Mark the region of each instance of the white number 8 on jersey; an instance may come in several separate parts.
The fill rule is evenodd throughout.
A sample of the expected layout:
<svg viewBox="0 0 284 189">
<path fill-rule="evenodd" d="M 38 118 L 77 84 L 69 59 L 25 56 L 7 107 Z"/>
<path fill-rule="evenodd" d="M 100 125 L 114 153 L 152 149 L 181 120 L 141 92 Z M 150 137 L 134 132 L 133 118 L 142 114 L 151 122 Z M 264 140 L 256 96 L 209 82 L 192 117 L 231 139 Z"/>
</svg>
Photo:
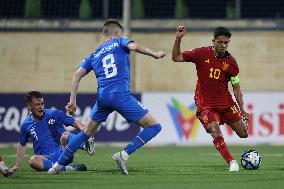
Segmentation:
<svg viewBox="0 0 284 189">
<path fill-rule="evenodd" d="M 117 68 L 115 64 L 115 62 L 113 54 L 109 54 L 102 59 L 102 60 L 105 74 L 106 78 L 110 78 L 115 76 L 116 74 L 117 76 Z M 107 64 L 108 61 L 109 61 L 111 62 Z M 112 72 L 111 70 L 112 67 Z"/>
</svg>

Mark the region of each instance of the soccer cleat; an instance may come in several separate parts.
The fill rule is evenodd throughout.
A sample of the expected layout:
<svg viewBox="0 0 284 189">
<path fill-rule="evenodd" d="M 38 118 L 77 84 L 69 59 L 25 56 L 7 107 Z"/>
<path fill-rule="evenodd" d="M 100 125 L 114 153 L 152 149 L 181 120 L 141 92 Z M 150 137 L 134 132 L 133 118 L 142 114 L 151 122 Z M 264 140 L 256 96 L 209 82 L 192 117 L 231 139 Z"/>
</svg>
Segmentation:
<svg viewBox="0 0 284 189">
<path fill-rule="evenodd" d="M 84 146 L 83 144 L 83 148 L 90 156 L 94 155 L 95 151 L 95 145 L 94 138 L 93 136 L 89 138 L 87 142 L 85 142 Z"/>
<path fill-rule="evenodd" d="M 119 153 L 114 154 L 112 158 L 117 164 L 119 169 L 122 174 L 128 175 L 127 166 L 127 160 L 124 160 L 122 157 L 121 152 L 117 152 Z"/>
<path fill-rule="evenodd" d="M 6 177 L 8 177 L 12 175 L 13 174 L 13 170 L 7 167 L 5 163 L 3 162 L 5 161 L 0 161 L 0 172 Z"/>
<path fill-rule="evenodd" d="M 6 177 L 9 177 L 13 175 L 13 170 L 11 169 L 7 169 L 3 170 L 2 174 Z"/>
<path fill-rule="evenodd" d="M 85 164 L 74 164 L 69 166 L 73 168 L 72 171 L 87 171 L 87 168 Z"/>
<path fill-rule="evenodd" d="M 48 171 L 47 173 L 50 175 L 53 175 L 61 173 L 60 172 L 60 170 L 62 166 L 60 165 L 56 162 Z"/>
<path fill-rule="evenodd" d="M 239 166 L 236 160 L 232 160 L 230 163 L 230 166 L 229 171 L 234 172 L 240 171 L 239 170 Z"/>
</svg>

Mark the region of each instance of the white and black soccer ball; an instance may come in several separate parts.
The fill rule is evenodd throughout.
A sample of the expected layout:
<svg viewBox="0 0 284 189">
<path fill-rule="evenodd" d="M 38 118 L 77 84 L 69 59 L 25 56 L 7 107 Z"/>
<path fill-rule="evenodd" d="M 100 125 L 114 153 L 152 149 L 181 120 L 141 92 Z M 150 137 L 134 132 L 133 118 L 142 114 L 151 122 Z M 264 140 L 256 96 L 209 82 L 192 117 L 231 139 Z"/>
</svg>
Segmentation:
<svg viewBox="0 0 284 189">
<path fill-rule="evenodd" d="M 254 150 L 248 150 L 246 151 L 245 151 L 241 157 L 241 165 L 242 165 L 244 169 L 249 170 L 257 169 L 261 166 L 262 160 L 262 158 L 260 154 Z"/>
</svg>

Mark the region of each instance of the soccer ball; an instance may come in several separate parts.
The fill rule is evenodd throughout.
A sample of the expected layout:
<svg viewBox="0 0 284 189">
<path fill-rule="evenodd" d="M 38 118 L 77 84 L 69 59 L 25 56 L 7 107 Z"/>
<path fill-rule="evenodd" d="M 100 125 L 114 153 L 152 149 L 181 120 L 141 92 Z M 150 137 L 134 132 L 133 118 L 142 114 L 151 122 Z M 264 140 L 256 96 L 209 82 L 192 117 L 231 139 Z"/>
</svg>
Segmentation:
<svg viewBox="0 0 284 189">
<path fill-rule="evenodd" d="M 262 158 L 260 154 L 254 150 L 249 150 L 245 151 L 241 157 L 241 165 L 242 165 L 244 169 L 249 170 L 257 169 L 261 166 Z"/>
</svg>

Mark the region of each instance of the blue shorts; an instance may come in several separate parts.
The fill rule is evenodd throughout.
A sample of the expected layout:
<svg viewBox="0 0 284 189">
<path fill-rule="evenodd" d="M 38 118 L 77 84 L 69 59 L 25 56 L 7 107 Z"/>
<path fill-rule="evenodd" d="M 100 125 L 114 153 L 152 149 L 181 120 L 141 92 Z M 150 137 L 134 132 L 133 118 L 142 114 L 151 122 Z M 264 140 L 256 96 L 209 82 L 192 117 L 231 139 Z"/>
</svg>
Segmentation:
<svg viewBox="0 0 284 189">
<path fill-rule="evenodd" d="M 97 96 L 97 100 L 90 114 L 90 118 L 98 123 L 105 122 L 108 116 L 111 112 L 116 111 L 122 115 L 127 121 L 133 122 L 137 122 L 148 113 L 148 110 L 137 100 L 132 96 L 130 92 L 124 93 L 126 92 L 121 92 L 117 93 L 109 93 Z"/>
</svg>

